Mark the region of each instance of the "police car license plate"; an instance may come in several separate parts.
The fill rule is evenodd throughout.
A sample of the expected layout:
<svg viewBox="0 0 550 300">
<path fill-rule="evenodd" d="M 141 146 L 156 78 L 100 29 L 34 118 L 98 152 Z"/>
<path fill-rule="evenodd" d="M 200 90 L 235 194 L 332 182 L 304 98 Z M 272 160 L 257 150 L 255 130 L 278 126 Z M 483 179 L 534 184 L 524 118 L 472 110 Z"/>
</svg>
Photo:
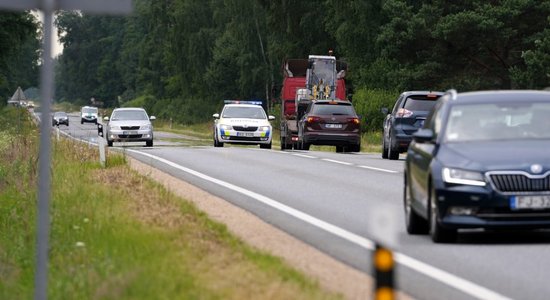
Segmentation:
<svg viewBox="0 0 550 300">
<path fill-rule="evenodd" d="M 533 196 L 514 196 L 510 198 L 510 206 L 513 210 L 528 209 L 545 209 L 550 208 L 550 195 L 535 195 Z"/>
<path fill-rule="evenodd" d="M 342 124 L 326 124 L 325 127 L 328 128 L 335 129 L 342 128 Z"/>
<path fill-rule="evenodd" d="M 254 133 L 250 132 L 237 132 L 237 136 L 246 137 L 253 137 L 254 135 Z"/>
</svg>

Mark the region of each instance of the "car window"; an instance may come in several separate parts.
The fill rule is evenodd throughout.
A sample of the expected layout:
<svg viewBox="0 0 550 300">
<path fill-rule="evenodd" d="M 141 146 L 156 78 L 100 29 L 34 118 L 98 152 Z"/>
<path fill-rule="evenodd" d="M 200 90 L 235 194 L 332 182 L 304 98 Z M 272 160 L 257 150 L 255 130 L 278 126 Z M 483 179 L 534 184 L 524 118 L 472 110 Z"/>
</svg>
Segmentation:
<svg viewBox="0 0 550 300">
<path fill-rule="evenodd" d="M 83 108 L 82 111 L 84 113 L 97 113 L 98 109 L 96 108 Z"/>
<path fill-rule="evenodd" d="M 454 105 L 451 109 L 445 134 L 446 141 L 451 142 L 485 141 L 500 140 L 512 140 L 532 138 L 539 138 L 546 139 L 550 138 L 550 103 L 531 103 L 523 101 L 518 103 Z"/>
<path fill-rule="evenodd" d="M 62 112 L 57 112 L 53 115 L 57 117 L 61 117 L 66 116 L 66 113 Z"/>
<path fill-rule="evenodd" d="M 267 119 L 266 115 L 262 107 L 258 106 L 259 107 L 237 106 L 228 106 L 223 110 L 222 117 L 225 118 L 239 118 L 262 119 Z"/>
<path fill-rule="evenodd" d="M 396 102 L 392 110 L 392 115 L 395 115 L 400 107 L 401 107 L 401 103 L 403 99 L 403 96 L 400 96 Z"/>
<path fill-rule="evenodd" d="M 429 98 L 425 96 L 412 96 L 405 99 L 404 108 L 411 111 L 431 111 L 434 106 L 436 103 L 438 98 Z"/>
<path fill-rule="evenodd" d="M 119 111 L 114 111 L 112 115 L 111 120 L 148 120 L 147 113 L 146 115 L 145 111 L 139 110 L 121 110 Z"/>
<path fill-rule="evenodd" d="M 338 103 L 340 104 L 320 103 L 315 103 L 317 104 L 313 105 L 311 113 L 315 115 L 355 115 L 355 112 L 352 105 Z"/>
</svg>

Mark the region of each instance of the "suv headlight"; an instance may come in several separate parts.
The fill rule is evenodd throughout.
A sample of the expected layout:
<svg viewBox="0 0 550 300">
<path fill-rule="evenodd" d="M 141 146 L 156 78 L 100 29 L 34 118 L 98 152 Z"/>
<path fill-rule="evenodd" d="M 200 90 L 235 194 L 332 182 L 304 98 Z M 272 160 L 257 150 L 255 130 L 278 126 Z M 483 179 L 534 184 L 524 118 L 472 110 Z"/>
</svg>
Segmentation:
<svg viewBox="0 0 550 300">
<path fill-rule="evenodd" d="M 485 186 L 486 184 L 483 174 L 481 172 L 469 171 L 460 169 L 450 168 L 443 168 L 443 178 L 444 182 L 448 183 L 468 185 L 479 186 Z"/>
<path fill-rule="evenodd" d="M 270 131 L 270 126 L 260 126 L 259 129 L 259 131 Z"/>
<path fill-rule="evenodd" d="M 221 124 L 220 127 L 221 130 L 232 130 L 232 126 L 230 125 Z"/>
</svg>

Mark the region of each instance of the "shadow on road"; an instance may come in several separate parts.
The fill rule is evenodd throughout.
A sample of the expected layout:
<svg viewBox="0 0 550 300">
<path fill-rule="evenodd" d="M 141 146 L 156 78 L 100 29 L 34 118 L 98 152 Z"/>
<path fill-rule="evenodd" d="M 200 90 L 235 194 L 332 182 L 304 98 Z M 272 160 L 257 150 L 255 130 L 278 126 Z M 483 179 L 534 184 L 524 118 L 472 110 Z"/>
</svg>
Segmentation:
<svg viewBox="0 0 550 300">
<path fill-rule="evenodd" d="M 458 243 L 465 244 L 495 245 L 506 244 L 550 244 L 550 230 L 517 230 L 513 231 L 495 230 L 487 230 L 485 231 L 468 231 L 460 232 L 458 236 Z"/>
</svg>

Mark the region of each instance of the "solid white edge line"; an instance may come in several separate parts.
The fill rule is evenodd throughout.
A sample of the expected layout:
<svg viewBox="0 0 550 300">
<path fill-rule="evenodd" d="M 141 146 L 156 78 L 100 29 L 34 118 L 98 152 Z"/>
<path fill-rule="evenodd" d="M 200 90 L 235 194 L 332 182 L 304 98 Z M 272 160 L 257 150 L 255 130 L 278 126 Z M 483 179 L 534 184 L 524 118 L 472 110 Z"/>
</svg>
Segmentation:
<svg viewBox="0 0 550 300">
<path fill-rule="evenodd" d="M 245 189 L 224 181 L 217 179 L 151 154 L 135 150 L 127 149 L 126 151 L 135 153 L 149 157 L 177 169 L 202 179 L 242 194 L 288 214 L 314 226 L 333 234 L 368 250 L 374 250 L 375 244 L 373 241 L 357 235 L 334 225 L 321 220 L 262 195 Z M 394 256 L 397 262 L 424 275 L 456 289 L 475 298 L 482 299 L 511 300 L 511 299 L 479 285 L 437 268 L 400 253 L 394 251 Z"/>
<path fill-rule="evenodd" d="M 353 165 L 353 163 L 346 162 L 335 160 L 325 158 L 321 159 L 321 160 L 334 163 L 345 165 Z"/>
<path fill-rule="evenodd" d="M 385 169 L 373 167 L 361 165 L 358 166 L 358 167 L 366 169 L 374 170 L 379 171 L 391 173 L 398 173 L 398 171 L 396 171 Z"/>
</svg>

